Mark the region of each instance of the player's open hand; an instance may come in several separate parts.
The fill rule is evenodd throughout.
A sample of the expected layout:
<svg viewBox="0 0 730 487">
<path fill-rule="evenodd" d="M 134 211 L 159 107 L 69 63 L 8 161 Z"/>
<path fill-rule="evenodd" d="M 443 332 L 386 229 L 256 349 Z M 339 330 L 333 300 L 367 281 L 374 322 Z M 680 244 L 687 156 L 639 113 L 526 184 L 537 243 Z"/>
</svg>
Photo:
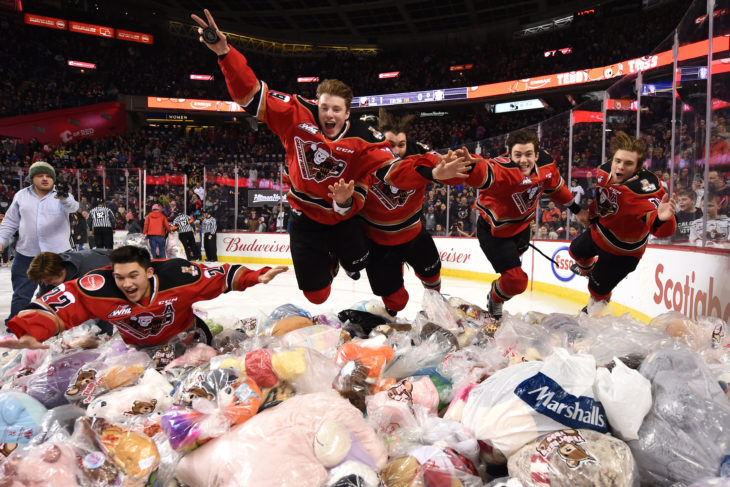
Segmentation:
<svg viewBox="0 0 730 487">
<path fill-rule="evenodd" d="M 200 26 L 198 29 L 199 38 L 200 42 L 206 45 L 210 49 L 218 55 L 222 55 L 228 53 L 230 49 L 225 36 L 218 28 L 209 10 L 204 8 L 204 12 L 207 22 L 197 15 L 192 13 L 191 18 Z M 218 41 L 212 44 L 205 41 L 203 30 L 208 27 L 213 28 L 218 37 Z"/>
<path fill-rule="evenodd" d="M 464 179 L 468 177 L 470 168 L 472 167 L 470 160 L 464 157 L 460 149 L 454 152 L 450 150 L 445 156 L 438 157 L 439 161 L 437 165 L 433 170 L 432 175 L 435 180 L 442 181 L 449 179 Z M 465 149 L 463 152 L 468 153 Z"/>
<path fill-rule="evenodd" d="M 662 221 L 666 221 L 674 217 L 676 210 L 676 195 L 672 195 L 671 200 L 666 193 L 662 199 L 661 203 L 657 206 L 657 218 Z"/>
<path fill-rule="evenodd" d="M 354 187 L 355 183 L 353 179 L 346 183 L 345 180 L 341 178 L 341 179 L 333 184 L 328 186 L 329 191 L 328 196 L 332 199 L 339 205 L 344 205 L 354 193 Z"/>
<path fill-rule="evenodd" d="M 0 341 L 0 348 L 21 349 L 47 349 L 50 347 L 40 342 L 35 338 L 31 335 L 25 335 L 19 339 L 8 339 Z"/>
<path fill-rule="evenodd" d="M 263 274 L 258 277 L 258 282 L 265 284 L 271 281 L 275 277 L 280 274 L 289 270 L 289 266 L 277 266 L 272 268 L 267 272 Z"/>
</svg>

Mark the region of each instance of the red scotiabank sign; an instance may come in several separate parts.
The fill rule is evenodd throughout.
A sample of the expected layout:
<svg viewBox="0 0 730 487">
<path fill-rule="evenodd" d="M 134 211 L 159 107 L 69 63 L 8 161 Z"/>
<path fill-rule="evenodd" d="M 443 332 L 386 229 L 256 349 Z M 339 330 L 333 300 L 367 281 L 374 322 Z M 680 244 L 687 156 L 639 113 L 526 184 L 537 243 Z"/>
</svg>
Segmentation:
<svg viewBox="0 0 730 487">
<path fill-rule="evenodd" d="M 117 102 L 103 103 L 68 109 L 51 111 L 0 119 L 0 135 L 22 139 L 28 141 L 35 138 L 41 142 L 55 144 L 68 142 L 76 138 L 100 138 L 112 135 L 120 135 L 126 133 L 126 119 L 125 106 Z"/>
</svg>

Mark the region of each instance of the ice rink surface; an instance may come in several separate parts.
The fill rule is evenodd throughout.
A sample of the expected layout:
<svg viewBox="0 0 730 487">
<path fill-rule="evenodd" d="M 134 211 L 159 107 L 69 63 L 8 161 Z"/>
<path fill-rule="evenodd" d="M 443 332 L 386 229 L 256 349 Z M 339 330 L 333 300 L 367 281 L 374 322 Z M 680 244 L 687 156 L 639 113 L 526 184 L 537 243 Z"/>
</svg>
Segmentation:
<svg viewBox="0 0 730 487">
<path fill-rule="evenodd" d="M 242 292 L 231 292 L 209 301 L 200 301 L 195 308 L 211 318 L 222 317 L 244 318 L 253 316 L 266 315 L 279 305 L 290 303 L 305 309 L 313 314 L 336 313 L 358 302 L 374 298 L 364 272 L 360 280 L 355 281 L 351 279 L 341 270 L 335 278 L 329 299 L 321 305 L 315 305 L 309 302 L 298 288 L 292 266 L 287 272 L 279 275 L 267 285 L 259 284 Z M 574 302 L 551 295 L 530 291 L 529 286 L 526 292 L 506 303 L 504 309 L 511 313 L 523 313 L 529 311 L 539 311 L 544 313 L 559 312 L 577 314 L 584 304 Z M 442 276 L 441 292 L 446 296 L 456 296 L 485 309 L 490 282 L 470 280 L 452 277 Z M 424 295 L 423 288 L 420 281 L 408 267 L 405 276 L 406 288 L 410 295 L 409 303 L 404 310 L 399 313 L 397 317 L 412 320 L 421 309 Z M 1 267 L 0 272 L 0 317 L 4 320 L 9 312 L 12 293 L 10 267 Z M 251 264 L 246 266 L 253 269 L 261 268 L 260 264 Z"/>
</svg>

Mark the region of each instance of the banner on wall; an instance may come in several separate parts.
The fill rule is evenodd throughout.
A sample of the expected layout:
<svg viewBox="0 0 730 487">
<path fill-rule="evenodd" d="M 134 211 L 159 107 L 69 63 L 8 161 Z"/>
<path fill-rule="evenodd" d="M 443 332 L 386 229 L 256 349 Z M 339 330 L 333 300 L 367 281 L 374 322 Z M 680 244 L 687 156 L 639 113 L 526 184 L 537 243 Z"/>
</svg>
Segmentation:
<svg viewBox="0 0 730 487">
<path fill-rule="evenodd" d="M 730 320 L 730 253 L 684 247 L 649 246 L 637 269 L 626 277 L 614 290 L 612 301 L 636 311 L 648 319 L 669 311 L 678 311 L 692 318 L 705 315 L 720 317 L 726 321 Z M 578 301 L 588 300 L 586 278 L 574 275 L 569 269 L 573 262 L 568 252 L 569 241 L 533 241 L 540 250 L 552 258 L 554 264 L 530 249 L 522 257 L 522 267 L 536 286 L 546 285 L 547 292 L 565 297 L 571 295 Z M 291 259 L 288 234 L 256 233 L 217 233 L 219 260 L 238 262 L 282 262 Z M 467 278 L 483 281 L 486 290 L 491 282 L 497 275 L 482 252 L 477 239 L 435 237 L 435 242 L 441 258 L 443 269 Z M 576 313 L 584 305 L 576 303 Z"/>
<path fill-rule="evenodd" d="M 247 189 L 248 205 L 250 207 L 275 206 L 281 201 L 288 206 L 287 196 L 286 192 L 281 194 L 277 191 L 262 189 Z"/>
<path fill-rule="evenodd" d="M 573 113 L 573 117 L 572 122 L 574 125 L 580 123 L 598 123 L 603 122 L 603 113 L 599 111 L 594 111 L 575 110 Z"/>
<path fill-rule="evenodd" d="M 262 179 L 252 180 L 248 178 L 238 177 L 238 188 L 248 188 L 271 189 L 269 190 L 288 192 L 290 188 L 290 184 L 285 183 L 280 186 L 279 182 L 267 179 Z M 230 176 L 219 174 L 213 174 L 209 173 L 206 177 L 206 181 L 208 185 L 215 184 L 222 186 L 236 188 L 236 179 Z"/>
<path fill-rule="evenodd" d="M 124 105 L 117 102 L 102 103 L 67 109 L 44 112 L 0 119 L 0 135 L 10 137 L 19 138 L 27 142 L 35 137 L 39 142 L 51 144 L 67 143 L 77 138 L 90 138 L 95 139 L 113 135 L 121 135 L 126 133 L 126 114 Z"/>
</svg>

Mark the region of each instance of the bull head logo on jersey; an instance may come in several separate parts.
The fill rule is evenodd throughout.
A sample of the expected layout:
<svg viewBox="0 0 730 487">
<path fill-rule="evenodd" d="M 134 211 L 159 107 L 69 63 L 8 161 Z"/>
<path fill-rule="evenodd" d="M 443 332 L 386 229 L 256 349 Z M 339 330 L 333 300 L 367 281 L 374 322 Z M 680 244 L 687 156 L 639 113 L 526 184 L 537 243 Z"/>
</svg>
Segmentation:
<svg viewBox="0 0 730 487">
<path fill-rule="evenodd" d="M 512 194 L 512 198 L 516 205 L 522 213 L 528 213 L 535 205 L 539 197 L 542 193 L 542 184 L 533 186 L 521 192 L 515 193 Z"/>
<path fill-rule="evenodd" d="M 347 164 L 343 161 L 333 157 L 327 145 L 323 143 L 312 142 L 303 140 L 295 136 L 295 143 L 302 174 L 305 179 L 312 179 L 319 182 L 329 178 L 338 178 L 343 174 Z"/>
<path fill-rule="evenodd" d="M 597 202 L 597 212 L 600 216 L 604 217 L 618 213 L 618 203 L 616 194 L 608 188 L 598 187 Z"/>
<path fill-rule="evenodd" d="M 370 187 L 370 190 L 387 209 L 392 210 L 400 206 L 404 206 L 411 194 L 415 193 L 415 190 L 406 191 L 390 185 L 379 179 L 378 182 Z"/>
</svg>

